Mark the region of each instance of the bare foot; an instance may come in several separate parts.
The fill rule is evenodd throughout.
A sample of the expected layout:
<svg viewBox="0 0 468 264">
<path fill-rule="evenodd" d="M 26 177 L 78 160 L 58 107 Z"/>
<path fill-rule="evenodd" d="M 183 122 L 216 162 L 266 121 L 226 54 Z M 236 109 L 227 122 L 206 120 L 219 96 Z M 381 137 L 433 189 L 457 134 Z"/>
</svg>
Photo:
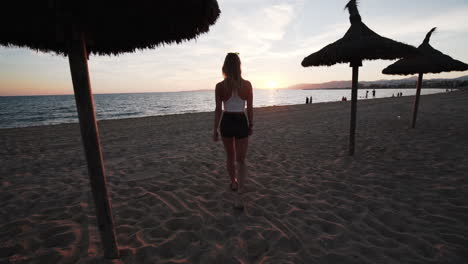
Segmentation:
<svg viewBox="0 0 468 264">
<path fill-rule="evenodd" d="M 237 180 L 234 181 L 230 183 L 230 187 L 231 191 L 237 191 L 239 188 L 239 182 L 238 184 Z"/>
</svg>

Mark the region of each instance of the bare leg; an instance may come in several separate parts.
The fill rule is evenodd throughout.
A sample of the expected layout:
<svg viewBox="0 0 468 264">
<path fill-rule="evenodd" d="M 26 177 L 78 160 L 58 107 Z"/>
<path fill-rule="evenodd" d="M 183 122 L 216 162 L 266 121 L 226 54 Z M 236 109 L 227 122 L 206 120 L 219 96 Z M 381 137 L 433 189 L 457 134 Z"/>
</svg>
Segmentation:
<svg viewBox="0 0 468 264">
<path fill-rule="evenodd" d="M 235 147 L 235 139 L 233 138 L 227 138 L 223 137 L 222 140 L 224 144 L 225 150 L 227 155 L 226 164 L 227 170 L 231 180 L 231 184 L 234 184 L 236 181 L 235 159 L 236 154 Z"/>
<path fill-rule="evenodd" d="M 244 185 L 247 179 L 247 172 L 248 174 L 247 167 L 245 161 L 247 151 L 248 147 L 248 137 L 245 138 L 236 140 L 235 149 L 236 147 L 236 153 L 237 171 L 239 183 L 239 191 L 244 188 Z"/>
</svg>

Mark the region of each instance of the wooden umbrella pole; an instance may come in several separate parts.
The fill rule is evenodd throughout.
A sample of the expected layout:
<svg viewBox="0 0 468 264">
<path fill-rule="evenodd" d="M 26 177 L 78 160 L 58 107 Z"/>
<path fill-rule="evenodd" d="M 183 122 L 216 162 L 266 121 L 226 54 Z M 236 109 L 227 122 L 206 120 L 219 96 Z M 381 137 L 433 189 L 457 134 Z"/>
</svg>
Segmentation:
<svg viewBox="0 0 468 264">
<path fill-rule="evenodd" d="M 106 182 L 105 172 L 102 155 L 98 128 L 96 120 L 94 105 L 88 71 L 86 45 L 82 35 L 79 40 L 73 41 L 69 53 L 69 61 L 74 90 L 76 103 L 81 131 L 81 134 L 85 152 L 90 180 L 91 188 L 94 200 L 99 230 L 104 249 L 104 254 L 106 258 L 118 258 L 119 255 L 113 220 Z"/>
<path fill-rule="evenodd" d="M 417 87 L 416 94 L 414 103 L 413 116 L 411 128 L 415 128 L 417 116 L 419 101 L 421 90 L 422 85 L 423 73 L 419 73 L 417 84 Z"/>
<path fill-rule="evenodd" d="M 358 85 L 358 79 L 359 67 L 363 64 L 359 63 L 353 63 L 351 64 L 352 68 L 352 91 L 351 100 L 352 98 L 351 107 L 351 118 L 350 127 L 349 148 L 349 155 L 354 155 L 355 143 L 356 118 L 357 103 Z"/>
</svg>

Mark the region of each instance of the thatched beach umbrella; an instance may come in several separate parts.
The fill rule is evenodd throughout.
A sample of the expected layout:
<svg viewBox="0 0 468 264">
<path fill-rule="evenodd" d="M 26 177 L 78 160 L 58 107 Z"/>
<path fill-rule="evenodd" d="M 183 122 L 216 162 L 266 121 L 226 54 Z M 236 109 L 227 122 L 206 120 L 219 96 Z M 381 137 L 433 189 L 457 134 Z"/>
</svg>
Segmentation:
<svg viewBox="0 0 468 264">
<path fill-rule="evenodd" d="M 330 66 L 339 63 L 349 63 L 353 69 L 352 80 L 352 92 L 351 115 L 349 146 L 349 154 L 354 155 L 356 118 L 358 77 L 358 72 L 363 60 L 369 60 L 384 59 L 391 60 L 400 58 L 410 56 L 416 52 L 416 48 L 381 36 L 371 30 L 362 22 L 361 17 L 358 11 L 356 0 L 350 0 L 346 6 L 350 14 L 350 18 L 351 26 L 343 37 L 337 41 L 328 45 L 317 52 L 310 55 L 302 60 L 302 66 L 306 67 L 311 66 Z"/>
<path fill-rule="evenodd" d="M 452 59 L 451 57 L 433 48 L 429 43 L 431 35 L 436 29 L 434 26 L 427 34 L 422 44 L 418 48 L 420 54 L 414 57 L 402 59 L 389 66 L 382 71 L 385 74 L 407 75 L 412 74 L 418 74 L 417 89 L 414 104 L 412 123 L 411 127 L 415 129 L 420 94 L 422 83 L 424 73 L 437 73 L 455 71 L 464 71 L 468 70 L 468 65 L 460 61 Z"/>
<path fill-rule="evenodd" d="M 96 211 L 97 219 L 105 256 L 111 258 L 119 257 L 106 181 L 105 173 L 88 71 L 87 59 L 89 54 L 114 55 L 176 42 L 177 43 L 194 38 L 203 33 L 208 31 L 218 18 L 220 11 L 216 0 L 180 0 L 162 1 L 140 0 L 105 1 L 75 0 L 36 0 L 27 2 L 21 1 L 6 1 L 2 3 L 2 14 L 0 18 L 0 45 L 26 47 L 37 51 L 50 52 L 68 56 L 73 84 L 81 132 Z"/>
</svg>

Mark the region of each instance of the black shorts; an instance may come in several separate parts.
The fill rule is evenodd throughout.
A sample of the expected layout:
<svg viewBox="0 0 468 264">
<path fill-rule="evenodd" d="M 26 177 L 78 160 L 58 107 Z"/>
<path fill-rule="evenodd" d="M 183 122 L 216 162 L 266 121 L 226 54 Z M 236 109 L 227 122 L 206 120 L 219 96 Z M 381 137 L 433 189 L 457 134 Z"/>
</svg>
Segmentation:
<svg viewBox="0 0 468 264">
<path fill-rule="evenodd" d="M 240 113 L 224 112 L 222 118 L 220 125 L 220 132 L 222 137 L 235 137 L 236 139 L 240 139 L 248 137 L 248 122 L 245 113 Z"/>
</svg>

